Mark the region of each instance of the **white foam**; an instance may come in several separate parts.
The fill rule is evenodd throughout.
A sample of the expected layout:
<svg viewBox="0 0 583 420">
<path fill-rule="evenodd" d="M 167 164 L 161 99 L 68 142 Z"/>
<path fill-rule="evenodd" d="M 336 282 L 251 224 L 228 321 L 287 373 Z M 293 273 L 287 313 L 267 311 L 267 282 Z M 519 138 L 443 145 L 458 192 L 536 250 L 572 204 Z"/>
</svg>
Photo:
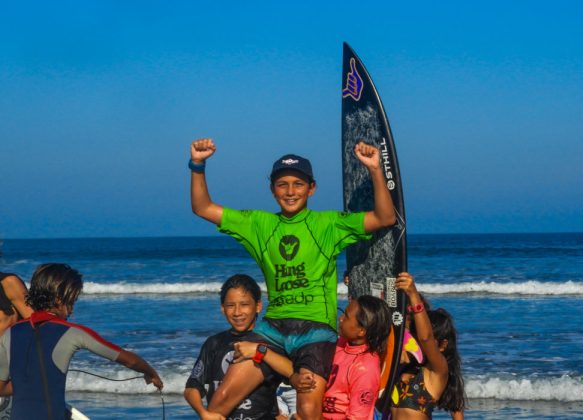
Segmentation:
<svg viewBox="0 0 583 420">
<path fill-rule="evenodd" d="M 528 281 L 520 283 L 509 283 L 487 282 L 471 282 L 442 284 L 420 283 L 416 286 L 421 292 L 432 294 L 485 294 L 508 295 L 547 295 L 551 296 L 570 295 L 583 295 L 583 282 L 566 281 L 561 283 L 553 282 Z M 127 282 L 107 283 L 85 282 L 83 290 L 84 294 L 91 295 L 122 294 L 168 294 L 219 293 L 222 282 L 192 283 L 181 282 L 177 283 L 133 283 Z M 348 289 L 343 283 L 339 283 L 337 290 L 339 295 L 347 295 Z M 261 290 L 266 291 L 265 283 L 260 283 Z"/>
<path fill-rule="evenodd" d="M 525 378 L 509 379 L 503 379 L 495 377 L 473 378 L 467 378 L 465 384 L 467 396 L 470 398 L 481 398 L 503 400 L 552 401 L 550 400 L 574 402 L 575 401 L 583 401 L 583 377 L 571 377 L 566 375 L 558 378 L 545 378 L 529 379 Z"/>
<path fill-rule="evenodd" d="M 78 372 L 69 372 L 67 376 L 67 381 L 66 390 L 71 391 L 122 394 L 146 394 L 158 391 L 152 384 L 146 384 L 143 378 L 124 381 L 111 381 L 82 373 Z M 168 394 L 182 394 L 184 390 L 185 384 L 190 372 L 178 373 L 158 371 L 164 383 L 163 393 Z M 139 376 L 139 373 L 125 369 L 115 371 L 101 372 L 92 372 L 113 379 L 124 379 Z M 91 369 L 85 369 L 84 370 L 91 371 Z"/>
<path fill-rule="evenodd" d="M 558 378 L 517 378 L 481 377 L 477 376 L 465 378 L 465 385 L 468 398 L 475 399 L 515 400 L 534 401 L 583 401 L 583 377 L 571 377 L 566 375 Z M 155 392 L 155 388 L 151 385 L 146 385 L 143 379 L 138 379 L 121 382 L 113 382 L 76 372 L 69 372 L 67 380 L 67 391 L 74 391 L 121 394 L 145 394 Z M 159 371 L 164 383 L 164 394 L 182 394 L 190 370 L 185 367 L 180 369 L 180 371 L 163 369 Z M 94 372 L 108 377 L 118 379 L 126 378 L 139 375 L 132 371 L 123 369 L 106 372 Z"/>
<path fill-rule="evenodd" d="M 198 283 L 130 283 L 126 282 L 114 283 L 106 283 L 84 282 L 83 293 L 88 295 L 111 294 L 178 294 L 201 293 L 212 293 L 219 292 L 221 287 L 222 283 L 218 282 Z"/>
<path fill-rule="evenodd" d="M 487 282 L 467 282 L 455 284 L 417 284 L 418 288 L 421 292 L 435 294 L 487 294 L 510 295 L 583 295 L 583 282 L 579 282 L 569 281 L 560 283 L 556 282 L 551 282 L 529 281 L 518 283 L 509 283 Z"/>
</svg>

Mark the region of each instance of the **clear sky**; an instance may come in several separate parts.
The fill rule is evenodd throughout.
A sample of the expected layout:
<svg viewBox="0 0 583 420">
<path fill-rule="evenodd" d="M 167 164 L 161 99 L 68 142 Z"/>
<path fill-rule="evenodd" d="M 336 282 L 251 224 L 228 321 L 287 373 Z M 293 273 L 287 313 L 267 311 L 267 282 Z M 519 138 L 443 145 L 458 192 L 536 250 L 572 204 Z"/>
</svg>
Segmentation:
<svg viewBox="0 0 583 420">
<path fill-rule="evenodd" d="M 189 200 L 189 143 L 197 137 L 213 136 L 219 149 L 206 165 L 209 188 L 215 202 L 237 208 L 277 209 L 268 189 L 267 176 L 274 160 L 288 151 L 311 158 L 319 187 L 310 204 L 314 209 L 341 209 L 340 106 L 342 41 L 347 41 L 364 61 L 383 99 L 396 142 L 402 173 L 409 233 L 539 232 L 583 231 L 583 1 L 288 1 L 25 1 L 0 2 L 0 238 L 209 235 L 215 233 L 214 227 L 192 216 Z"/>
</svg>

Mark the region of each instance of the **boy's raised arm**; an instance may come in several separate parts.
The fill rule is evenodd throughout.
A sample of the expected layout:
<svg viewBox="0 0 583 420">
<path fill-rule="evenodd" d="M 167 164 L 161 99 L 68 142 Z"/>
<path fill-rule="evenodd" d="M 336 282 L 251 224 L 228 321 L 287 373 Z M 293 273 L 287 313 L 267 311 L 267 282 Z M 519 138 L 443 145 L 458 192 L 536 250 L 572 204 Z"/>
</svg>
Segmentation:
<svg viewBox="0 0 583 420">
<path fill-rule="evenodd" d="M 373 232 L 381 228 L 391 226 L 395 223 L 396 219 L 393 202 L 388 189 L 385 184 L 385 179 L 380 165 L 379 152 L 377 148 L 371 145 L 366 144 L 360 141 L 355 148 L 355 153 L 357 157 L 361 162 L 369 171 L 373 183 L 374 201 L 374 209 L 365 214 L 364 225 L 366 233 Z"/>
<path fill-rule="evenodd" d="M 190 148 L 191 156 L 191 161 L 189 166 L 191 169 L 191 202 L 192 212 L 218 226 L 221 222 L 223 211 L 223 207 L 213 202 L 210 197 L 207 186 L 205 175 L 205 161 L 216 152 L 216 147 L 212 139 L 206 138 L 193 141 Z"/>
</svg>

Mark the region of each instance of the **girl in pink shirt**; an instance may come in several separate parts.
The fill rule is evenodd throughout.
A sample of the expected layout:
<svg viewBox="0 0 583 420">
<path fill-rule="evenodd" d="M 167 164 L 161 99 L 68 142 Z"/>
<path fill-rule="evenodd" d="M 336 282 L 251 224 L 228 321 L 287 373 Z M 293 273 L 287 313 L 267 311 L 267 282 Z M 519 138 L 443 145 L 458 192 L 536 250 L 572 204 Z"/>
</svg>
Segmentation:
<svg viewBox="0 0 583 420">
<path fill-rule="evenodd" d="M 339 326 L 339 332 L 340 336 L 337 342 L 331 373 L 328 381 L 323 404 L 323 418 L 329 420 L 349 419 L 354 420 L 367 420 L 373 418 L 374 408 L 379 393 L 382 354 L 386 346 L 386 342 L 390 332 L 390 310 L 386 302 L 373 296 L 363 295 L 356 299 L 352 299 L 340 319 Z"/>
<path fill-rule="evenodd" d="M 322 417 L 327 420 L 369 420 L 373 419 L 374 408 L 379 392 L 382 354 L 385 349 L 390 330 L 390 310 L 386 302 L 373 296 L 365 295 L 351 300 L 339 321 L 339 338 L 337 342 L 333 364 L 325 392 Z M 236 351 L 234 363 L 252 358 L 258 363 L 267 363 L 279 373 L 288 377 L 292 385 L 300 392 L 311 392 L 315 386 L 313 378 L 306 374 L 294 373 L 291 361 L 286 357 L 266 348 L 261 353 L 260 357 L 256 357 L 259 351 L 257 343 L 239 342 L 234 344 Z"/>
</svg>

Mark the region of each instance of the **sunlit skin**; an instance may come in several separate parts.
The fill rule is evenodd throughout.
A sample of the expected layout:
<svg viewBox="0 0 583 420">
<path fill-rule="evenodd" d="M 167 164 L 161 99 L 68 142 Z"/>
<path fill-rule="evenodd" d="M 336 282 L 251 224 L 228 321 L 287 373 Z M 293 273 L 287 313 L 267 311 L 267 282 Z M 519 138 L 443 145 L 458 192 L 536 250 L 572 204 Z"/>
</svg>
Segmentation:
<svg viewBox="0 0 583 420">
<path fill-rule="evenodd" d="M 446 339 L 439 342 L 434 338 L 430 320 L 425 310 L 411 314 L 415 323 L 417 335 L 416 339 L 422 349 L 425 360 L 423 371 L 423 378 L 427 391 L 438 400 L 440 398 L 447 384 L 448 366 L 447 361 L 442 354 L 448 343 Z M 413 277 L 408 273 L 404 272 L 398 274 L 395 284 L 396 289 L 404 291 L 412 305 L 416 305 L 422 302 L 416 287 Z M 428 418 L 424 413 L 404 407 L 392 407 L 392 418 L 397 420 L 410 419 L 426 419 Z M 414 375 L 407 373 L 403 373 L 400 378 L 407 384 Z M 407 361 L 410 359 L 408 355 L 401 353 L 401 361 Z M 464 413 L 455 413 L 463 415 Z"/>
<path fill-rule="evenodd" d="M 315 182 L 309 182 L 308 177 L 299 172 L 293 171 L 282 171 L 272 183 L 271 188 L 272 193 L 281 210 L 282 215 L 289 218 L 302 211 L 307 205 L 308 198 L 314 194 L 316 187 Z"/>
<path fill-rule="evenodd" d="M 254 328 L 256 319 L 262 308 L 262 301 L 256 302 L 251 294 L 242 288 L 230 288 L 226 294 L 224 303 L 221 306 L 221 310 L 228 322 L 236 332 L 244 332 Z"/>
<path fill-rule="evenodd" d="M 395 224 L 396 216 L 392 201 L 381 166 L 380 151 L 375 147 L 361 141 L 353 148 L 356 157 L 369 173 L 373 186 L 374 208 L 364 213 L 363 228 L 367 234 Z M 307 208 L 308 199 L 313 195 L 317 185 L 301 172 L 292 170 L 286 170 L 274 174 L 270 188 L 274 198 L 280 208 L 281 217 L 292 218 Z M 253 379 L 262 380 L 261 372 L 249 360 L 235 365 L 231 365 L 228 373 L 209 404 L 209 410 L 225 415 L 232 411 L 235 403 L 239 401 L 252 390 L 252 386 L 257 384 Z M 224 208 L 212 200 L 209 192 L 204 167 L 191 171 L 191 210 L 198 216 L 216 225 L 221 226 Z M 315 385 L 312 391 L 298 395 L 298 418 L 318 418 L 326 385 L 326 379 L 315 374 L 304 367 L 300 367 L 300 374 L 307 373 L 314 376 Z M 190 153 L 191 161 L 198 165 L 205 163 L 218 149 L 211 138 L 202 138 L 191 142 Z M 242 376 L 243 380 L 238 379 L 237 375 Z"/>
<path fill-rule="evenodd" d="M 8 315 L 4 312 L 0 310 L 0 336 L 7 329 L 20 319 L 29 317 L 33 312 L 31 308 L 26 304 L 25 299 L 27 292 L 26 288 L 22 281 L 17 276 L 9 275 L 2 280 L 0 285 L 14 310 L 12 315 Z"/>
<path fill-rule="evenodd" d="M 365 343 L 366 330 L 359 324 L 357 318 L 359 307 L 358 302 L 352 299 L 339 319 L 339 332 L 340 336 L 348 340 L 351 345 L 360 345 Z"/>
</svg>

